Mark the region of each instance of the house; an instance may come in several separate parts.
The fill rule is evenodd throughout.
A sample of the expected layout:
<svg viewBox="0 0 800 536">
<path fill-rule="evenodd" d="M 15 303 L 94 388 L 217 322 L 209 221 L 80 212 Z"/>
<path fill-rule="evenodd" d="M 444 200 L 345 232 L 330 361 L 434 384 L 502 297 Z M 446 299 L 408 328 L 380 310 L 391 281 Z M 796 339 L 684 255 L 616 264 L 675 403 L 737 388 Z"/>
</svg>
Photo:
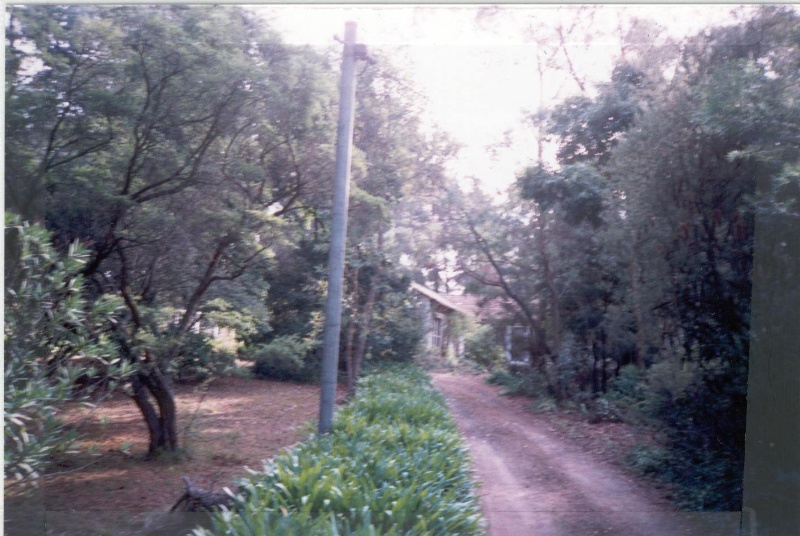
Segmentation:
<svg viewBox="0 0 800 536">
<path fill-rule="evenodd" d="M 422 285 L 412 282 L 412 288 L 419 296 L 425 334 L 425 350 L 428 355 L 445 358 L 453 362 L 463 357 L 464 348 L 463 337 L 467 324 L 476 320 L 478 309 L 478 297 L 469 295 L 448 295 L 438 293 Z"/>
<path fill-rule="evenodd" d="M 425 333 L 425 351 L 428 355 L 443 358 L 454 362 L 464 357 L 464 337 L 469 327 L 475 323 L 484 323 L 491 322 L 503 336 L 502 339 L 507 361 L 513 365 L 526 365 L 531 363 L 529 348 L 530 328 L 519 325 L 519 318 L 518 308 L 508 300 L 497 298 L 487 301 L 479 296 L 467 294 L 442 294 L 416 283 L 412 283 L 412 290 L 416 292 L 419 299 Z"/>
</svg>

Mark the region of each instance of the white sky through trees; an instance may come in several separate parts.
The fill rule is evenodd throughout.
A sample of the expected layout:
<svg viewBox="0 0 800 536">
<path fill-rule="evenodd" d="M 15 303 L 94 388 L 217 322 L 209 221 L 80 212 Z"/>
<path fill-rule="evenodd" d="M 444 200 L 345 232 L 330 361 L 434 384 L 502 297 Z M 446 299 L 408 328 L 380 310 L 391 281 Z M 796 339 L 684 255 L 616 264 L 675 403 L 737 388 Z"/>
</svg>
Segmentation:
<svg viewBox="0 0 800 536">
<path fill-rule="evenodd" d="M 332 37 L 343 34 L 345 20 L 354 20 L 358 25 L 358 40 L 369 48 L 390 56 L 395 66 L 402 68 L 424 105 L 426 120 L 440 128 L 463 146 L 460 156 L 450 167 L 454 176 L 461 181 L 476 176 L 487 191 L 505 190 L 520 169 L 536 160 L 536 145 L 532 130 L 523 120 L 524 111 L 538 109 L 540 92 L 537 70 L 537 39 L 544 42 L 542 49 L 558 44 L 546 33 L 561 25 L 565 32 L 575 26 L 567 36 L 567 48 L 576 73 L 590 93 L 593 83 L 608 81 L 614 61 L 620 54 L 619 34 L 629 27 L 633 17 L 652 19 L 671 37 L 689 36 L 709 26 L 734 22 L 734 5 L 569 6 L 519 5 L 492 6 L 412 5 L 296 5 L 262 7 L 258 9 L 271 20 L 287 42 L 294 44 L 310 44 L 338 51 L 342 48 Z M 541 93 L 545 107 L 581 90 L 566 70 L 555 70 L 546 77 Z"/>
</svg>

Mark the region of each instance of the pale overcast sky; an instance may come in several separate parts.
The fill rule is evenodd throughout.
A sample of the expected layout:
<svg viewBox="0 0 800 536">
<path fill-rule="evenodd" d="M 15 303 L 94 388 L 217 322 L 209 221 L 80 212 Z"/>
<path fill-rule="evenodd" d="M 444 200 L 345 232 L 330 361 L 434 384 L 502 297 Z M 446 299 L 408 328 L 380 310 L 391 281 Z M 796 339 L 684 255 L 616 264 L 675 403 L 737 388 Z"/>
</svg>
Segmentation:
<svg viewBox="0 0 800 536">
<path fill-rule="evenodd" d="M 539 92 L 533 29 L 543 25 L 555 25 L 560 19 L 567 28 L 575 19 L 575 6 L 507 5 L 503 6 L 367 5 L 295 5 L 263 7 L 287 42 L 298 44 L 311 44 L 341 50 L 333 35 L 343 35 L 345 21 L 352 20 L 358 24 L 357 41 L 391 55 L 394 64 L 405 69 L 416 91 L 425 96 L 428 119 L 466 146 L 451 170 L 455 179 L 477 176 L 488 190 L 503 190 L 513 181 L 516 173 L 534 158 L 536 151 L 532 135 L 522 122 L 523 111 L 537 109 Z M 629 16 L 653 19 L 673 36 L 690 35 L 711 24 L 729 20 L 733 6 L 713 5 L 597 6 L 593 18 L 593 34 L 607 35 L 584 43 L 580 31 L 574 32 L 573 61 L 576 71 L 589 82 L 607 80 L 619 46 L 614 37 L 619 24 L 625 25 Z M 557 95 L 561 98 L 578 90 L 566 73 L 559 73 L 546 82 L 543 92 L 546 103 Z M 493 152 L 488 148 L 501 142 L 508 131 L 512 132 L 511 147 Z"/>
</svg>

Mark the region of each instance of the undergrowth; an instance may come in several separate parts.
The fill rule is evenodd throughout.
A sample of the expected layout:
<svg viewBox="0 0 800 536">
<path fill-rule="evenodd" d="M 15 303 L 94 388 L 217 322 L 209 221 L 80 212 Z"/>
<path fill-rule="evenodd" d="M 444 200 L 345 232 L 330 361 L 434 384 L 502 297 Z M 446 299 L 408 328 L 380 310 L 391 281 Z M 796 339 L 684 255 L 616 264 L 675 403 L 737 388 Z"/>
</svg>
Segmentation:
<svg viewBox="0 0 800 536">
<path fill-rule="evenodd" d="M 264 535 L 470 535 L 483 534 L 469 473 L 466 451 L 440 396 L 431 386 L 429 378 L 415 366 L 403 365 L 370 375 L 360 381 L 357 395 L 352 403 L 338 413 L 332 434 L 308 441 L 269 462 L 262 472 L 256 472 L 239 483 L 242 492 L 233 511 L 222 512 L 215 517 L 213 532 L 195 529 L 196 536 L 212 534 L 259 536 Z"/>
</svg>

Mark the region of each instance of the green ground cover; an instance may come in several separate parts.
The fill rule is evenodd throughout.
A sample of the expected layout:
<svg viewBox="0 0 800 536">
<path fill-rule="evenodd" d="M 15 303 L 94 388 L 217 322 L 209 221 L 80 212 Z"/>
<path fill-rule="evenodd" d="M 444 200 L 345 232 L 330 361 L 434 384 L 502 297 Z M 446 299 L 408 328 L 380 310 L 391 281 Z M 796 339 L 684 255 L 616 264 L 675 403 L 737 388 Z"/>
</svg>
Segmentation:
<svg viewBox="0 0 800 536">
<path fill-rule="evenodd" d="M 197 536 L 213 534 L 257 536 L 262 535 L 484 535 L 470 476 L 468 458 L 455 424 L 425 373 L 411 366 L 397 366 L 374 373 L 360 381 L 357 397 L 337 414 L 332 433 L 322 438 L 314 438 L 269 462 L 263 472 L 258 472 L 241 482 L 242 495 L 235 510 L 216 515 L 213 532 L 196 529 Z"/>
</svg>

